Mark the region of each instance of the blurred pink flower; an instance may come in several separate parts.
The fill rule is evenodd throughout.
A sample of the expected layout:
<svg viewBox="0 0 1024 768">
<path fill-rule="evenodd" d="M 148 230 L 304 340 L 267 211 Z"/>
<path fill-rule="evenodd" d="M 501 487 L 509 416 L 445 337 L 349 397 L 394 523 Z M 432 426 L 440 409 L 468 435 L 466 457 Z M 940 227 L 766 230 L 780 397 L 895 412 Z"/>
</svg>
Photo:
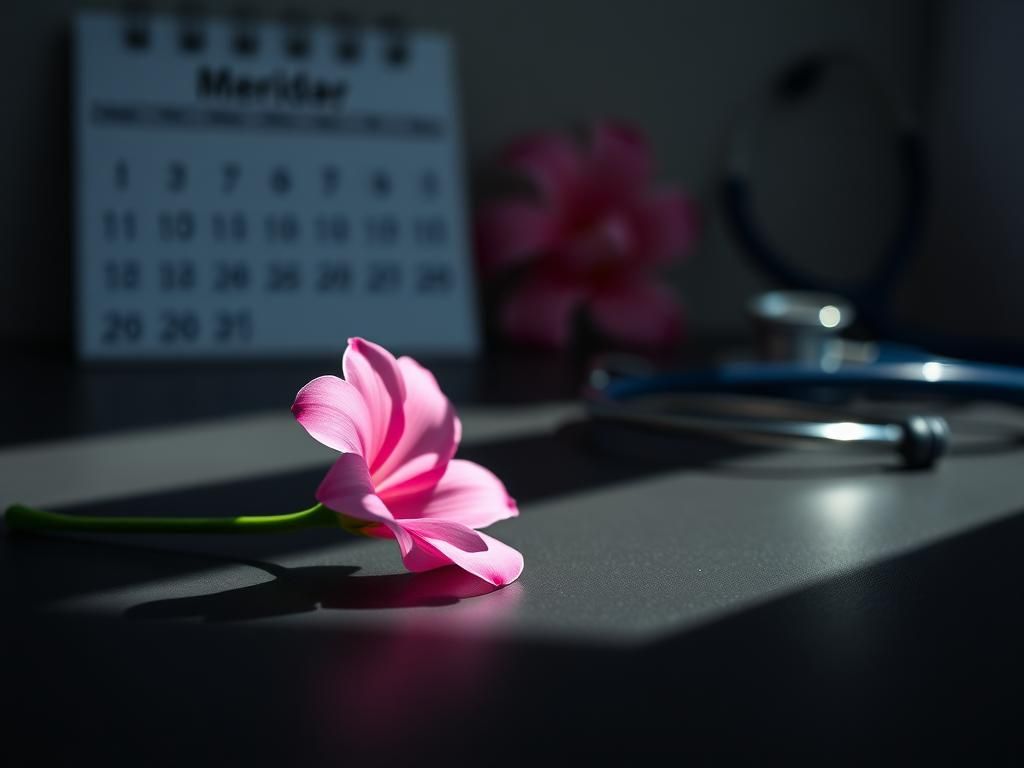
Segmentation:
<svg viewBox="0 0 1024 768">
<path fill-rule="evenodd" d="M 520 552 L 476 530 L 519 513 L 501 481 L 485 468 L 469 461 L 453 459 L 461 434 L 461 423 L 432 374 L 409 357 L 395 358 L 386 349 L 359 338 L 351 339 L 343 358 L 344 380 L 334 376 L 317 377 L 298 392 L 292 410 L 297 420 L 315 440 L 342 453 L 320 484 L 315 498 L 338 515 L 346 529 L 369 536 L 397 539 L 404 565 L 411 571 L 424 571 L 453 564 L 498 587 L 517 580 L 524 565 Z"/>
<path fill-rule="evenodd" d="M 649 143 L 636 128 L 606 121 L 594 127 L 589 145 L 583 148 L 562 135 L 544 134 L 518 141 L 507 149 L 502 160 L 509 169 L 525 177 L 536 190 L 537 200 L 504 200 L 482 205 L 476 220 L 477 248 L 486 273 L 522 266 L 526 276 L 503 306 L 500 321 L 505 334 L 514 339 L 559 348 L 570 342 L 573 316 L 581 308 L 587 308 L 595 326 L 609 337 L 637 345 L 666 345 L 680 338 L 682 313 L 674 294 L 654 280 L 653 270 L 682 256 L 698 238 L 699 218 L 696 204 L 679 189 L 671 187 L 653 188 Z"/>
</svg>

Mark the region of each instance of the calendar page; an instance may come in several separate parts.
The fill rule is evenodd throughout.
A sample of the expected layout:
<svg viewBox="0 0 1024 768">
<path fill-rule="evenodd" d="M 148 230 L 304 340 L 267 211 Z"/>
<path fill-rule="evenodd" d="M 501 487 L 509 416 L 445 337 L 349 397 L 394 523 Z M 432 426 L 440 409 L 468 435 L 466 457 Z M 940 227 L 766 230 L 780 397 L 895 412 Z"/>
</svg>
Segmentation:
<svg viewBox="0 0 1024 768">
<path fill-rule="evenodd" d="M 77 348 L 84 359 L 299 356 L 341 352 L 348 336 L 361 335 L 402 351 L 471 355 L 479 347 L 473 280 L 466 239 L 459 129 L 449 40 L 440 34 L 313 25 L 299 29 L 280 23 L 152 16 L 142 20 L 92 11 L 78 16 L 74 61 L 75 95 Z"/>
</svg>

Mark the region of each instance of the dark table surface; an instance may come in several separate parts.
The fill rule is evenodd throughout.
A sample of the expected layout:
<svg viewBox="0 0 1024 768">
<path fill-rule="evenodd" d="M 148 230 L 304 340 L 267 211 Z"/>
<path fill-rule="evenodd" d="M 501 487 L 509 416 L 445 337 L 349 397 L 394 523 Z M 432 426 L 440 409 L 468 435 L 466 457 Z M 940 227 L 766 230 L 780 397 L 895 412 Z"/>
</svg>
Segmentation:
<svg viewBox="0 0 1024 768">
<path fill-rule="evenodd" d="M 496 592 L 450 568 L 418 575 L 404 573 L 392 542 L 347 538 L 328 530 L 270 537 L 0 536 L 4 733 L 10 764 L 248 764 L 499 763 L 558 754 L 661 753 L 763 761 L 773 754 L 835 763 L 877 757 L 977 759 L 982 749 L 1002 762 L 1020 762 L 1018 703 L 1022 682 L 1024 547 L 1024 417 L 992 406 L 965 406 L 948 412 L 957 437 L 953 454 L 932 472 L 905 472 L 880 457 L 743 449 L 694 438 L 659 444 L 593 429 L 572 401 L 580 370 L 563 362 L 508 360 L 434 365 L 466 423 L 462 455 L 493 468 L 520 502 L 521 518 L 496 525 L 493 533 L 524 552 L 527 567 L 519 582 Z M 289 422 L 287 407 L 297 386 L 327 368 L 322 364 L 81 369 L 55 360 L 23 364 L 18 385 L 7 379 L 0 457 L 0 504 L 17 500 L 100 514 L 214 514 L 226 508 L 272 513 L 305 505 L 330 459 Z M 267 443 L 223 450 L 240 438 Z"/>
</svg>

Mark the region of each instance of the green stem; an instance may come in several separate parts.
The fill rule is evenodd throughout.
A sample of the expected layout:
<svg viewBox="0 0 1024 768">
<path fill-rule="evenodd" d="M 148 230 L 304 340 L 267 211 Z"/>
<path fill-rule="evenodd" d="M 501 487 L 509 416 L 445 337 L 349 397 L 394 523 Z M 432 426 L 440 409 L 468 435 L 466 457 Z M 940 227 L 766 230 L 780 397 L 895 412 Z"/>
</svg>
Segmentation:
<svg viewBox="0 0 1024 768">
<path fill-rule="evenodd" d="M 340 523 L 337 514 L 318 503 L 311 508 L 288 514 L 264 516 L 211 517 L 123 517 L 91 516 L 56 513 L 16 504 L 6 510 L 5 521 L 8 529 L 20 531 L 33 531 L 48 530 L 135 533 L 242 533 L 290 531 L 315 527 L 338 527 Z"/>
</svg>

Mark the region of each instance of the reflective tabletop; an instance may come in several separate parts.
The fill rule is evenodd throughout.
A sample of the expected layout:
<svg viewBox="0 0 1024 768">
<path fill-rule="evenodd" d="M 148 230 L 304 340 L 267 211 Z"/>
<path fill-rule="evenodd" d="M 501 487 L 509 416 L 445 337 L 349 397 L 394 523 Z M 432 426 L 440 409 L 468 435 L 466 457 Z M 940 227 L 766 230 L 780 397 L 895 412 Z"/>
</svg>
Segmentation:
<svg viewBox="0 0 1024 768">
<path fill-rule="evenodd" d="M 876 457 L 829 451 L 753 450 L 692 436 L 664 440 L 596 427 L 564 392 L 516 398 L 482 397 L 454 386 L 465 435 L 459 455 L 485 464 L 506 481 L 523 514 L 492 529 L 525 554 L 526 568 L 520 581 L 500 591 L 450 569 L 415 575 L 404 572 L 393 544 L 324 530 L 270 537 L 0 536 L 6 682 L 0 689 L 16 741 L 47 765 L 85 754 L 110 763 L 248 762 L 308 765 L 379 762 L 416 755 L 502 763 L 559 751 L 752 757 L 767 749 L 794 756 L 891 756 L 892 740 L 909 756 L 965 748 L 978 740 L 1013 753 L 1015 724 L 1011 711 L 1024 675 L 1018 656 L 1024 625 L 1018 617 L 1024 541 L 1024 413 L 979 405 L 944 411 L 954 433 L 952 452 L 932 471 L 907 471 Z M 225 509 L 267 514 L 298 508 L 309 500 L 332 455 L 306 437 L 284 409 L 262 401 L 238 412 L 99 429 L 50 429 L 0 445 L 0 499 L 92 514 L 214 515 Z"/>
</svg>

